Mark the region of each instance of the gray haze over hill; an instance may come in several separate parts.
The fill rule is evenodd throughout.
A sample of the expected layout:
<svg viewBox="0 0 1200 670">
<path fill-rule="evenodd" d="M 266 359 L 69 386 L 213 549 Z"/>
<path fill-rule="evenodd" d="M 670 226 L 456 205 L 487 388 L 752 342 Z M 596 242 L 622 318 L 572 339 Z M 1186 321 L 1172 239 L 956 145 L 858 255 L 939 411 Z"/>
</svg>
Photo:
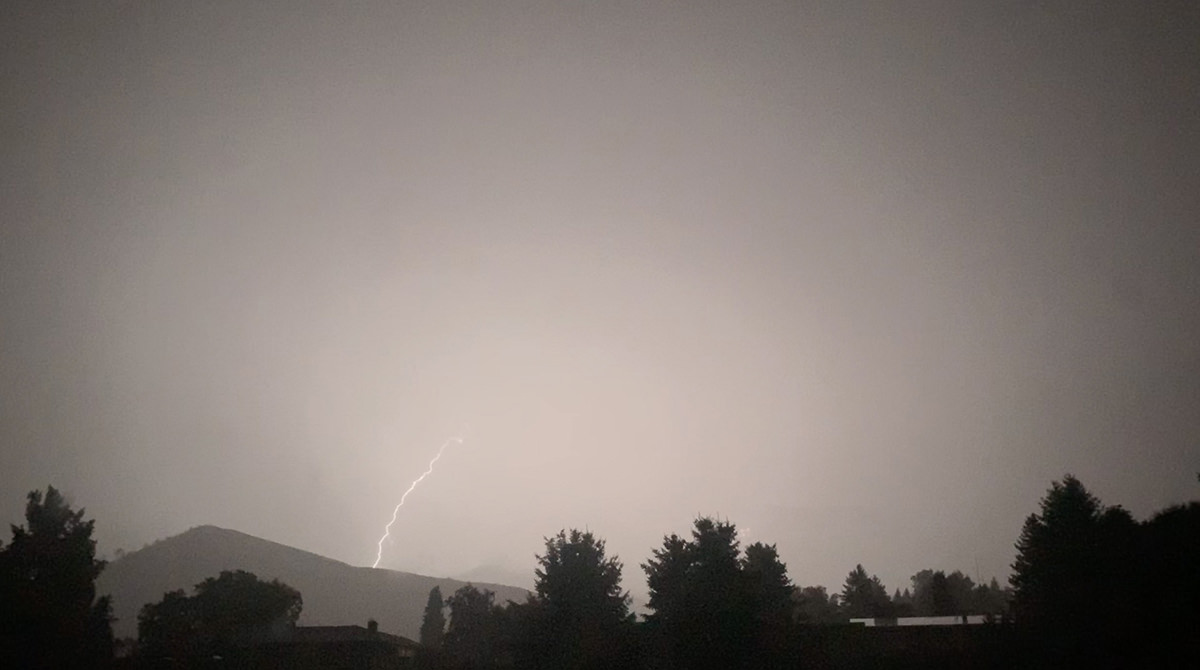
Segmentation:
<svg viewBox="0 0 1200 670">
<path fill-rule="evenodd" d="M 300 591 L 304 606 L 299 621 L 301 625 L 365 625 L 370 617 L 378 621 L 381 630 L 417 639 L 428 591 L 437 585 L 447 597 L 466 582 L 389 570 L 353 566 L 308 552 L 234 531 L 210 526 L 200 526 L 127 554 L 106 566 L 97 583 L 97 594 L 112 594 L 116 636 L 136 637 L 137 613 L 145 603 L 160 601 L 165 592 L 181 588 L 191 594 L 194 585 L 225 570 L 246 570 L 263 579 L 278 579 Z M 497 602 L 524 601 L 529 591 L 506 585 L 475 583 L 476 587 L 494 590 Z"/>
</svg>

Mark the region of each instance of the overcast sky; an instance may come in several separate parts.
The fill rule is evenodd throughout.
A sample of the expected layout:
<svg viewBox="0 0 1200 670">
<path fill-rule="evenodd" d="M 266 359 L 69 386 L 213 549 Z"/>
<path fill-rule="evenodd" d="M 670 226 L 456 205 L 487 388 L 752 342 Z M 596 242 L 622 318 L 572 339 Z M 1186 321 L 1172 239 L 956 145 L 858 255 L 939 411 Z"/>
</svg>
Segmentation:
<svg viewBox="0 0 1200 670">
<path fill-rule="evenodd" d="M 924 567 L 1006 578 L 1020 527 L 1052 480 L 1072 471 L 1105 502 L 1142 516 L 1200 493 L 1200 7 L 1196 2 L 408 2 L 14 2 L 0 21 L 0 521 L 20 522 L 26 492 L 53 483 L 96 518 L 101 551 L 130 550 L 202 523 L 226 527 L 366 566 L 395 503 L 448 436 L 467 430 L 402 508 L 381 567 L 531 583 L 541 538 L 567 526 L 591 528 L 626 562 L 625 587 L 644 593 L 642 563 L 667 532 L 686 533 L 697 514 L 727 516 L 750 541 L 776 542 L 794 580 L 836 589 L 859 561 L 893 590 Z"/>
</svg>

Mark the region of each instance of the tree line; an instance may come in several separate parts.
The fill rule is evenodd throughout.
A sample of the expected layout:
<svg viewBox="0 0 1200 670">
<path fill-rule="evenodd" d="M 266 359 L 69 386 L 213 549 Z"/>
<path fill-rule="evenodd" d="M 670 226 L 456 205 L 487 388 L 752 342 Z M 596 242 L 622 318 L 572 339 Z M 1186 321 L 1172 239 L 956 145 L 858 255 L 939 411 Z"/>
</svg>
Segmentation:
<svg viewBox="0 0 1200 670">
<path fill-rule="evenodd" d="M 858 565 L 848 575 L 841 594 L 828 594 L 823 586 L 796 588 L 774 546 L 759 542 L 740 548 L 734 523 L 702 517 L 696 520 L 688 538 L 672 533 L 640 568 L 646 575 L 649 592 L 648 612 L 640 621 L 631 613 L 629 595 L 621 589 L 622 563 L 606 556 L 604 541 L 580 530 L 563 531 L 546 540 L 545 552 L 537 556 L 536 589 L 526 602 L 497 605 L 491 592 L 467 584 L 444 601 L 439 587 L 430 591 L 421 632 L 422 666 L 432 668 L 596 668 L 619 667 L 692 668 L 772 667 L 794 656 L 797 631 L 809 626 L 844 624 L 855 618 L 976 614 L 996 615 L 996 622 L 1006 612 L 1010 593 L 995 582 L 978 586 L 960 572 L 923 570 L 912 577 L 913 587 L 890 597 L 880 581 Z"/>
<path fill-rule="evenodd" d="M 740 549 L 734 524 L 703 517 L 696 520 L 688 538 L 669 534 L 641 567 L 649 588 L 648 613 L 639 622 L 629 611 L 629 595 L 621 589 L 622 563 L 605 555 L 604 543 L 590 533 L 573 530 L 549 538 L 538 560 L 536 592 L 524 603 L 495 604 L 491 593 L 466 585 L 447 600 L 449 619 L 444 637 L 442 596 L 436 589 L 430 594 L 422 634 L 424 667 L 464 669 L 507 667 L 536 668 L 733 668 L 792 667 L 802 658 L 805 632 L 859 618 L 983 615 L 986 621 L 1007 629 L 1005 654 L 986 667 L 1200 667 L 1200 502 L 1171 506 L 1138 523 L 1121 507 L 1105 507 L 1073 475 L 1053 484 L 1023 526 L 1008 587 L 1001 587 L 996 578 L 979 585 L 960 571 L 921 570 L 911 577 L 911 587 L 890 595 L 880 580 L 856 564 L 839 593 L 829 594 L 823 586 L 795 587 L 773 545 L 757 542 Z"/>
<path fill-rule="evenodd" d="M 983 615 L 999 629 L 1016 631 L 1006 642 L 1022 665 L 1177 665 L 1180 659 L 1200 659 L 1200 501 L 1169 507 L 1140 522 L 1120 507 L 1106 507 L 1070 474 L 1053 484 L 1021 529 L 1009 584 L 978 584 L 960 571 L 920 570 L 903 590 L 889 590 L 860 564 L 849 572 L 839 593 L 828 593 L 823 586 L 795 586 L 774 545 L 757 541 L 742 548 L 734 523 L 699 517 L 687 535 L 670 534 L 639 567 L 649 588 L 648 613 L 635 617 L 622 584 L 624 564 L 606 551 L 604 540 L 587 531 L 563 530 L 545 540 L 544 550 L 536 556 L 535 589 L 525 602 L 496 603 L 494 593 L 468 585 L 445 598 L 437 587 L 429 593 L 420 634 L 419 667 L 453 670 L 496 668 L 727 668 L 794 667 L 818 631 L 841 630 L 854 618 Z M 14 526 L 12 541 L 0 550 L 0 663 L 7 667 L 104 667 L 114 656 L 109 599 L 96 596 L 94 583 L 105 563 L 96 558 L 92 524 L 52 487 L 28 495 L 25 526 Z M 197 584 L 192 595 L 176 590 L 145 606 L 139 616 L 137 654 L 147 658 L 183 658 L 216 653 L 226 646 L 253 643 L 295 624 L 302 608 L 302 595 L 279 581 L 266 582 L 247 572 L 230 571 Z"/>
</svg>

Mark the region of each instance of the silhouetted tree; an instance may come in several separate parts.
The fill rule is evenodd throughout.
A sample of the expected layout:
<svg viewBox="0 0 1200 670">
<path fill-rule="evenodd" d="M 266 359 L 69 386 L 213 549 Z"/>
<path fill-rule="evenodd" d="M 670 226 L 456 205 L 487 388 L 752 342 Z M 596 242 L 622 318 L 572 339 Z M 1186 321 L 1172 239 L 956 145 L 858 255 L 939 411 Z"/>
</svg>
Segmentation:
<svg viewBox="0 0 1200 670">
<path fill-rule="evenodd" d="M 693 561 L 694 548 L 691 543 L 675 534 L 664 538 L 663 548 L 652 550 L 652 558 L 641 566 L 647 575 L 649 591 L 648 607 L 652 612 L 645 618 L 649 621 L 669 626 L 682 621 L 686 613 L 686 603 L 689 575 Z"/>
<path fill-rule="evenodd" d="M 1074 476 L 1068 475 L 1060 482 L 1054 482 L 1041 503 L 1039 513 L 1028 516 L 1016 546 L 1018 551 L 1010 581 L 1014 589 L 1012 609 L 1017 622 L 1041 635 L 1050 664 L 1081 664 L 1113 659 L 1137 646 L 1139 619 L 1129 615 L 1140 607 L 1138 558 L 1139 527 L 1125 510 L 1118 507 L 1106 509 Z"/>
<path fill-rule="evenodd" d="M 675 535 L 664 538 L 663 549 L 652 552 L 654 557 L 642 566 L 647 575 L 650 592 L 649 608 L 653 611 L 647 618 L 661 645 L 659 651 L 677 668 L 729 667 L 743 655 L 748 629 L 746 601 L 741 575 L 736 528 L 732 524 L 702 517 L 695 522 L 691 541 L 685 542 Z"/>
<path fill-rule="evenodd" d="M 84 520 L 85 509 L 72 510 L 59 491 L 51 486 L 45 492 L 35 491 L 28 493 L 25 514 L 27 526 L 12 526 L 12 540 L 0 553 L 0 661 L 13 667 L 44 668 L 101 667 L 111 662 L 113 646 L 109 597 L 95 597 L 95 581 L 106 563 L 95 557 L 94 520 Z"/>
<path fill-rule="evenodd" d="M 775 545 L 768 545 L 761 543 L 755 543 L 747 546 L 741 564 L 742 571 L 755 616 L 761 621 L 786 622 L 790 620 L 795 587 L 788 576 L 786 566 L 780 559 Z"/>
<path fill-rule="evenodd" d="M 641 566 L 647 575 L 650 597 L 647 627 L 654 644 L 656 656 L 668 667 L 691 668 L 728 667 L 759 661 L 769 654 L 790 623 L 793 587 L 774 547 L 759 543 L 749 547 L 744 558 L 739 551 L 736 528 L 733 524 L 700 517 L 695 523 L 690 542 L 675 535 L 665 537 L 662 548 L 654 550 L 652 558 Z"/>
<path fill-rule="evenodd" d="M 1183 667 L 1200 667 L 1200 638 L 1195 634 L 1200 628 L 1200 502 L 1191 502 L 1185 505 L 1175 505 L 1159 511 L 1144 526 L 1140 565 L 1143 576 L 1139 583 L 1142 602 L 1142 620 L 1155 622 L 1146 631 L 1146 647 L 1150 650 L 1145 665 L 1163 667 L 1173 664 Z"/>
<path fill-rule="evenodd" d="M 911 578 L 912 588 L 913 612 L 915 616 L 944 616 L 965 613 L 965 610 L 961 611 L 952 594 L 948 578 L 945 572 L 926 569 L 918 572 Z"/>
<path fill-rule="evenodd" d="M 976 614 L 983 613 L 974 610 L 974 597 L 975 585 L 972 579 L 958 569 L 946 575 L 946 589 L 949 596 L 951 614 L 957 615 Z"/>
<path fill-rule="evenodd" d="M 420 631 L 420 643 L 429 650 L 435 651 L 441 649 L 445 628 L 445 618 L 443 610 L 445 606 L 439 586 L 434 586 L 429 593 L 424 612 L 422 624 Z"/>
<path fill-rule="evenodd" d="M 166 592 L 158 603 L 149 603 L 143 606 L 138 616 L 138 654 L 154 658 L 161 657 L 188 658 L 199 656 L 206 648 L 207 640 L 202 639 L 203 631 L 194 602 L 182 589 Z"/>
<path fill-rule="evenodd" d="M 139 645 L 142 652 L 149 657 L 207 655 L 235 645 L 272 640 L 283 636 L 294 627 L 302 608 L 302 598 L 299 592 L 276 579 L 269 582 L 259 580 L 252 572 L 238 571 L 221 571 L 219 577 L 206 579 L 195 587 L 196 594 L 190 597 L 180 590 L 166 593 L 160 602 L 145 605 L 139 615 Z"/>
<path fill-rule="evenodd" d="M 891 601 L 885 588 L 877 576 L 869 576 L 860 563 L 848 575 L 844 584 L 840 600 L 844 614 L 850 618 L 873 618 L 888 617 L 892 615 Z"/>
<path fill-rule="evenodd" d="M 780 559 L 775 546 L 757 542 L 746 547 L 740 566 L 747 600 L 746 604 L 752 627 L 752 653 L 746 660 L 760 667 L 766 665 L 783 654 L 791 631 L 795 588 L 787 574 L 786 566 Z"/>
<path fill-rule="evenodd" d="M 993 578 L 989 585 L 976 585 L 970 577 L 958 570 L 948 573 L 926 569 L 913 574 L 911 598 L 904 596 L 892 599 L 898 604 L 900 599 L 907 599 L 911 604 L 911 611 L 914 616 L 986 615 L 999 615 L 1006 611 L 1008 595 Z"/>
<path fill-rule="evenodd" d="M 1007 614 L 1009 595 L 1008 590 L 1001 588 L 994 576 L 988 584 L 980 584 L 975 587 L 971 595 L 971 606 L 968 613 L 986 615 L 994 618 Z"/>
<path fill-rule="evenodd" d="M 898 588 L 896 588 L 891 600 L 892 604 L 892 612 L 895 617 L 908 617 L 916 615 L 914 604 L 914 599 L 910 590 L 907 587 L 903 592 Z"/>
<path fill-rule="evenodd" d="M 501 653 L 501 621 L 494 603 L 494 593 L 489 590 L 481 590 L 469 584 L 457 590 L 447 601 L 450 611 L 449 623 L 443 642 L 443 651 L 454 667 L 470 670 L 493 667 Z"/>
<path fill-rule="evenodd" d="M 1014 589 L 1013 611 L 1019 622 L 1037 625 L 1064 625 L 1087 618 L 1090 611 L 1094 613 L 1094 590 L 1097 584 L 1094 567 L 1098 552 L 1098 529 L 1102 508 L 1099 500 L 1089 493 L 1075 476 L 1067 475 L 1062 482 L 1055 482 L 1042 500 L 1040 513 L 1032 514 L 1027 518 L 1016 546 L 1017 552 L 1010 581 Z"/>
<path fill-rule="evenodd" d="M 932 581 L 934 573 L 933 569 L 924 569 L 919 571 L 911 577 L 913 612 L 914 616 L 932 616 L 935 609 L 932 596 Z"/>
<path fill-rule="evenodd" d="M 951 593 L 947 577 L 943 571 L 935 571 L 929 583 L 929 599 L 931 607 L 930 616 L 945 616 L 958 614 L 955 602 Z"/>
<path fill-rule="evenodd" d="M 828 594 L 825 586 L 808 586 L 797 590 L 795 596 L 796 618 L 800 623 L 811 624 L 824 624 L 843 623 L 846 619 L 841 611 L 838 594 Z"/>
<path fill-rule="evenodd" d="M 525 608 L 520 646 L 522 653 L 520 665 L 528 667 L 572 668 L 628 666 L 632 620 L 629 608 L 629 596 L 621 588 L 622 563 L 615 557 L 606 557 L 604 542 L 589 532 L 572 529 L 546 539 L 545 553 L 537 557 L 535 593 Z"/>
</svg>

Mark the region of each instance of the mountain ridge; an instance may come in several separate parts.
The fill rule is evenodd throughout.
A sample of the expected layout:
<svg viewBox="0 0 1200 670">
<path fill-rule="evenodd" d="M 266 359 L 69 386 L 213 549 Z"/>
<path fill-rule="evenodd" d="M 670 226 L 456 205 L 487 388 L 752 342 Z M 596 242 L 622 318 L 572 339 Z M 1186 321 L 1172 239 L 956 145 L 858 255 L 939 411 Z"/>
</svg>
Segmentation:
<svg viewBox="0 0 1200 670">
<path fill-rule="evenodd" d="M 311 552 L 234 530 L 203 524 L 128 553 L 108 564 L 97 580 L 96 593 L 113 597 L 114 633 L 119 637 L 137 637 L 137 614 L 144 604 L 160 601 L 164 593 L 180 588 L 191 594 L 193 587 L 206 578 L 216 576 L 223 570 L 246 570 L 265 580 L 278 579 L 300 591 L 304 605 L 298 622 L 302 625 L 365 625 L 368 619 L 375 619 L 383 631 L 417 639 L 428 591 L 438 585 L 446 597 L 468 582 L 385 569 L 355 566 Z M 480 588 L 495 591 L 497 602 L 523 601 L 530 592 L 523 588 L 500 584 L 470 582 Z"/>
</svg>

